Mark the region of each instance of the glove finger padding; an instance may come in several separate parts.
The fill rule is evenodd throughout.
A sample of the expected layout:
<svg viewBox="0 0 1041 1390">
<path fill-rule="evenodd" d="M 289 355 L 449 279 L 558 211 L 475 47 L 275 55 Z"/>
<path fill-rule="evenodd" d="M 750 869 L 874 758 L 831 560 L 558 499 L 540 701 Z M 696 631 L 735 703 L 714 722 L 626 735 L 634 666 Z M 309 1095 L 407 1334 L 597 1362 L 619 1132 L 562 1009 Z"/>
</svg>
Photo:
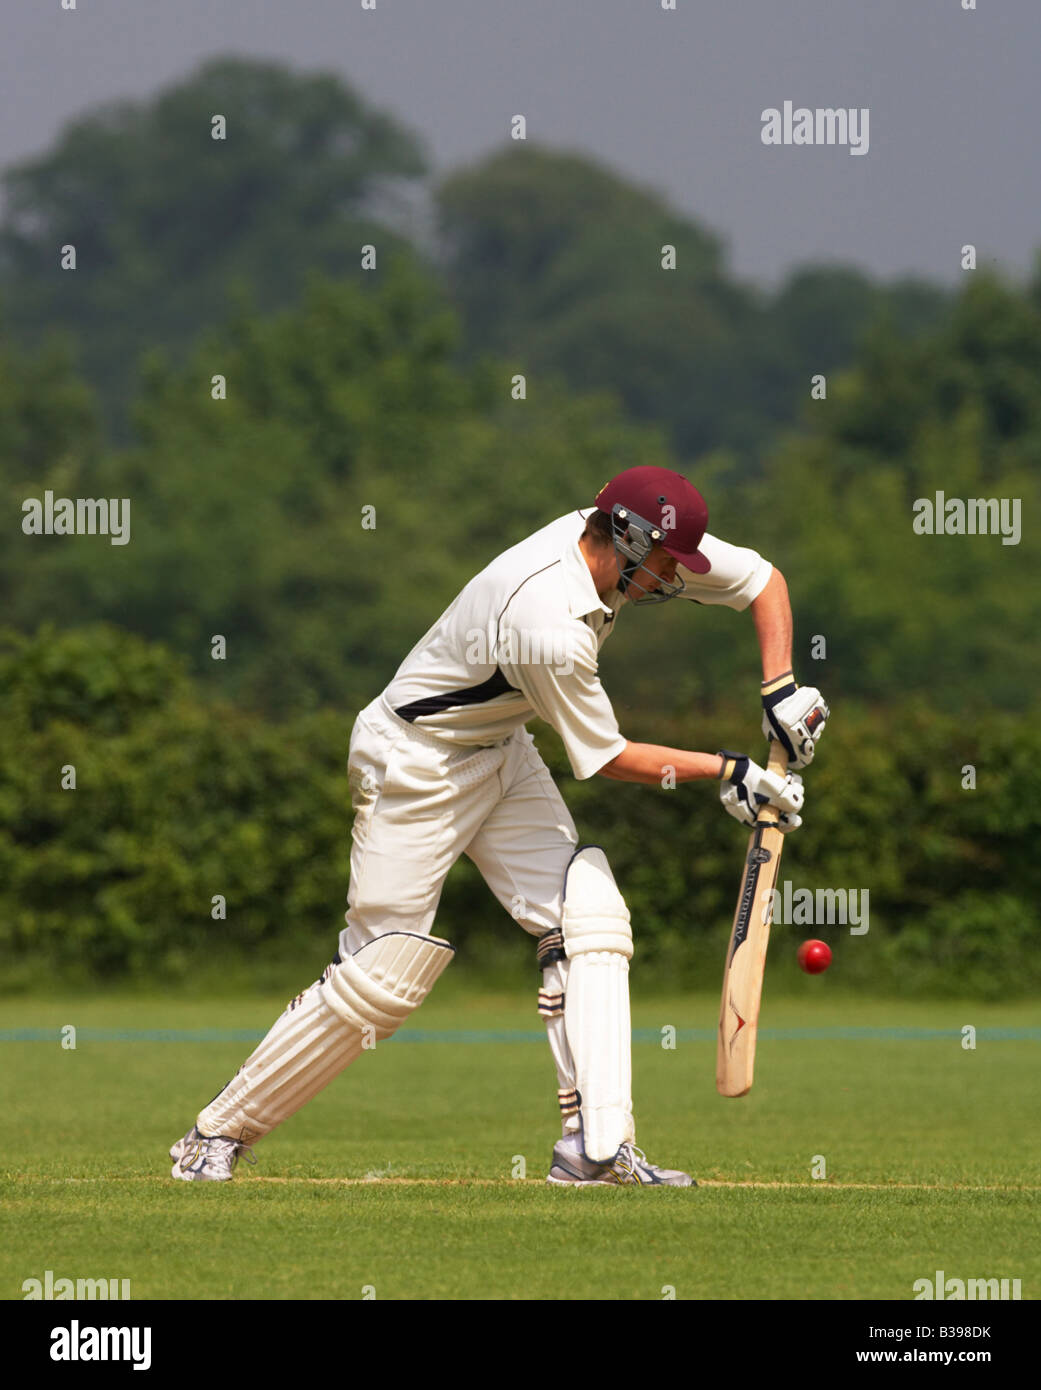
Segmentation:
<svg viewBox="0 0 1041 1390">
<path fill-rule="evenodd" d="M 767 740 L 779 740 L 788 752 L 790 765 L 797 768 L 806 766 L 813 760 L 816 743 L 824 729 L 831 711 L 816 687 L 798 687 L 790 671 L 781 676 L 763 684 L 762 691 L 763 714 L 762 729 Z"/>
<path fill-rule="evenodd" d="M 805 793 L 802 779 L 798 774 L 789 773 L 784 776 L 772 773 L 757 764 L 745 755 L 720 750 L 719 754 L 724 760 L 721 782 L 720 800 L 725 810 L 745 825 L 755 825 L 762 805 L 771 804 L 779 809 L 778 827 L 785 833 L 799 827 L 802 822 L 799 812 L 802 807 Z"/>
</svg>

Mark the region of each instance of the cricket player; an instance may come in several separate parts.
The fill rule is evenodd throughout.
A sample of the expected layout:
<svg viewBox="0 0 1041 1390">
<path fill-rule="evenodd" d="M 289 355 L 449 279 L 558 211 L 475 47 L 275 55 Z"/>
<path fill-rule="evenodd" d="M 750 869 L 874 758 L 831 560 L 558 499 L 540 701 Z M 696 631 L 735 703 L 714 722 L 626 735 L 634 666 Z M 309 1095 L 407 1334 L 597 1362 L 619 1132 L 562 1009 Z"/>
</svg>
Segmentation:
<svg viewBox="0 0 1041 1390">
<path fill-rule="evenodd" d="M 175 1179 L 228 1181 L 239 1156 L 256 1162 L 250 1147 L 288 1118 L 375 1043 L 392 1035 L 426 997 L 454 954 L 449 940 L 432 934 L 443 882 L 459 855 L 468 855 L 506 911 L 536 940 L 542 986 L 537 997 L 556 1071 L 562 1138 L 555 1144 L 547 1181 L 558 1185 L 693 1185 L 689 1174 L 656 1166 L 637 1148 L 632 1105 L 628 973 L 634 944 L 630 916 L 602 848 L 581 845 L 571 816 L 525 725 L 536 715 L 558 730 L 576 779 L 600 777 L 662 786 L 664 778 L 720 781 L 723 809 L 750 825 L 765 802 L 777 807 L 785 832 L 799 826 L 804 787 L 796 770 L 811 761 L 828 712 L 817 688 L 797 686 L 792 674 L 790 606 L 784 577 L 757 553 L 706 534 L 707 503 L 685 476 L 646 465 L 624 471 L 603 488 L 592 506 L 568 512 L 504 552 L 472 579 L 404 660 L 388 687 L 357 716 L 350 741 L 349 772 L 354 817 L 347 912 L 336 955 L 319 979 L 295 998 L 240 1069 L 170 1151 Z M 763 732 L 790 752 L 787 776 L 774 775 L 745 754 L 700 752 L 628 741 L 597 676 L 598 655 L 625 606 L 646 606 L 676 598 L 752 611 L 762 658 Z"/>
</svg>

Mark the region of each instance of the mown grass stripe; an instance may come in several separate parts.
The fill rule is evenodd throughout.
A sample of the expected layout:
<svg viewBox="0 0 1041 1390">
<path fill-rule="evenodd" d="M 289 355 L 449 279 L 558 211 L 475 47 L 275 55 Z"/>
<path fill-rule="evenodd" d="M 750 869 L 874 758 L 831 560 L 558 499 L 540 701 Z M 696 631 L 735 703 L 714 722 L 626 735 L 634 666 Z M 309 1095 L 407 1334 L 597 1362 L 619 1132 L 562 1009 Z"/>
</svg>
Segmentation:
<svg viewBox="0 0 1041 1390">
<path fill-rule="evenodd" d="M 698 1187 L 739 1190 L 919 1192 L 984 1193 L 1041 1193 L 1041 1186 L 1015 1183 L 1001 1184 L 886 1182 L 841 1182 L 830 1180 L 731 1180 L 696 1177 Z M 376 1173 L 360 1177 L 296 1177 L 258 1174 L 239 1169 L 235 1180 L 240 1186 L 243 1182 L 290 1186 L 348 1186 L 445 1187 L 457 1186 L 507 1188 L 546 1187 L 545 1178 L 410 1177 Z M 23 1182 L 74 1185 L 144 1183 L 164 1186 L 171 1181 L 165 1173 L 155 1175 L 133 1174 L 103 1176 L 67 1177 L 18 1173 L 4 1175 L 2 1180 L 14 1184 Z M 626 1190 L 627 1185 L 612 1185 L 608 1190 Z"/>
<path fill-rule="evenodd" d="M 858 1027 L 823 1026 L 799 1028 L 759 1029 L 759 1039 L 771 1041 L 809 1040 L 940 1041 L 961 1040 L 960 1028 Z M 257 1042 L 266 1034 L 261 1029 L 107 1029 L 84 1026 L 76 1029 L 76 1042 L 161 1042 L 184 1043 L 215 1042 Z M 433 1043 L 466 1044 L 545 1042 L 546 1032 L 535 1030 L 435 1030 L 407 1029 L 388 1041 L 403 1043 Z M 62 1039 L 61 1027 L 0 1029 L 0 1042 L 56 1042 Z M 997 1028 L 978 1027 L 976 1038 L 988 1041 L 1041 1041 L 1041 1027 Z M 677 1029 L 676 1041 L 715 1041 L 715 1028 Z M 633 1041 L 641 1043 L 661 1043 L 663 1031 L 653 1028 L 637 1028 L 632 1031 Z"/>
</svg>

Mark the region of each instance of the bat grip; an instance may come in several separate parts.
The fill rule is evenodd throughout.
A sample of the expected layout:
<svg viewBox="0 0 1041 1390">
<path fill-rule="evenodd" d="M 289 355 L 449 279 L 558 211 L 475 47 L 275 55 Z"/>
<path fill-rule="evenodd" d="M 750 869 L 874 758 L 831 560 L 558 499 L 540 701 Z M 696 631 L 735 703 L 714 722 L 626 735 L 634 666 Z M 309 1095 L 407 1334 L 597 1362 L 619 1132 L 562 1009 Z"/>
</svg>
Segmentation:
<svg viewBox="0 0 1041 1390">
<path fill-rule="evenodd" d="M 767 766 L 767 770 L 782 777 L 787 776 L 788 764 L 788 752 L 780 741 L 775 739 L 771 741 Z M 763 806 L 757 817 L 757 824 L 774 825 L 779 821 L 780 813 L 779 808 L 770 804 Z"/>
</svg>

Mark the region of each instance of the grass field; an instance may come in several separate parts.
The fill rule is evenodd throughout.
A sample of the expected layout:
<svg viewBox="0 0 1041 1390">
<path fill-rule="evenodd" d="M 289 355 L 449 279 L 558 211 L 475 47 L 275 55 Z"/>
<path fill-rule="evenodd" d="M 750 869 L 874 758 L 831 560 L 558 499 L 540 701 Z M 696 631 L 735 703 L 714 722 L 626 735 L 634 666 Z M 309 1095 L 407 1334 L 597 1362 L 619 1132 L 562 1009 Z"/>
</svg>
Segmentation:
<svg viewBox="0 0 1041 1390">
<path fill-rule="evenodd" d="M 548 1189 L 543 1182 L 555 1137 L 555 1072 L 530 999 L 497 997 L 444 983 L 397 1040 L 381 1044 L 257 1149 L 258 1167 L 240 1164 L 233 1184 L 172 1183 L 166 1153 L 283 1007 L 286 996 L 234 1001 L 128 997 L 5 1001 L 0 1007 L 0 1292 L 17 1300 L 28 1277 L 127 1278 L 133 1298 L 560 1299 L 762 1298 L 907 1300 L 918 1278 L 1019 1278 L 1025 1300 L 1041 1291 L 1041 1120 L 1035 1098 L 1041 1038 L 1036 1005 L 916 1004 L 857 999 L 766 1000 L 755 1089 L 742 1101 L 723 1101 L 714 1093 L 715 996 L 634 1001 L 634 1069 L 638 1140 L 653 1161 L 692 1170 L 699 1189 Z M 657 1040 L 666 1024 L 680 1030 L 673 1051 Z M 77 1027 L 76 1049 L 62 1049 L 59 1028 Z M 962 1048 L 962 1026 L 978 1029 L 976 1050 Z M 197 1039 L 154 1037 L 158 1030 L 197 1031 Z M 826 1161 L 826 1179 L 810 1176 L 817 1154 Z"/>
</svg>

